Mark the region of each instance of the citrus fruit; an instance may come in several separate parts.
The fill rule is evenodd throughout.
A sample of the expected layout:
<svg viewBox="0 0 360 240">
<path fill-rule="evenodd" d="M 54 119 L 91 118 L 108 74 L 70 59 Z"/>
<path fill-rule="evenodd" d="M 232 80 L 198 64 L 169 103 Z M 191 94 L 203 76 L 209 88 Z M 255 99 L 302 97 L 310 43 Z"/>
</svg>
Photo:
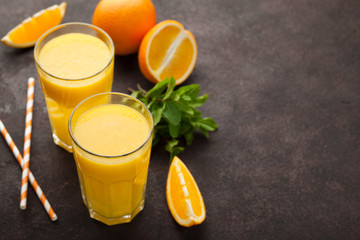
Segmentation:
<svg viewBox="0 0 360 240">
<path fill-rule="evenodd" d="M 138 58 L 140 69 L 144 76 L 151 82 L 156 83 L 170 77 L 174 77 L 176 81 L 176 85 L 178 85 L 185 81 L 194 69 L 197 58 L 197 46 L 196 41 L 193 35 L 190 31 L 184 29 L 183 25 L 174 20 L 167 20 L 159 23 L 146 34 L 141 43 L 139 51 Z"/>
<path fill-rule="evenodd" d="M 34 46 L 39 37 L 48 30 L 56 25 L 60 24 L 65 14 L 66 8 L 66 2 L 63 2 L 59 5 L 56 4 L 51 6 L 36 13 L 31 17 L 26 18 L 23 22 L 15 27 L 6 34 L 1 40 L 2 43 L 8 46 L 16 48 L 25 48 Z"/>
<path fill-rule="evenodd" d="M 92 23 L 106 31 L 110 36 L 114 42 L 116 55 L 128 55 L 137 52 L 142 39 L 147 32 L 156 24 L 156 12 L 154 6 L 150 0 L 101 0 L 98 4 L 93 14 Z"/>
<path fill-rule="evenodd" d="M 166 195 L 169 209 L 172 215 L 176 222 L 182 226 L 188 227 L 202 223 L 205 219 L 206 213 L 204 202 L 202 196 L 198 187 L 193 177 L 190 172 L 185 165 L 179 158 L 175 156 L 170 166 L 170 167 L 167 179 L 166 190 Z"/>
</svg>

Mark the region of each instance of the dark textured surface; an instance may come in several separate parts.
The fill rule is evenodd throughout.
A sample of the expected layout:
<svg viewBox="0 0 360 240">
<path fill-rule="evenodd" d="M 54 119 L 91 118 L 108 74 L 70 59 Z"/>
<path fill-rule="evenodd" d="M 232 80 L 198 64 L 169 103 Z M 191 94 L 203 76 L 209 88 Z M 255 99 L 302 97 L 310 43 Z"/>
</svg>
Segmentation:
<svg viewBox="0 0 360 240">
<path fill-rule="evenodd" d="M 360 239 L 360 0 L 299 0 L 295 1 L 283 0 L 200 0 L 194 1 L 154 0 L 158 22 L 167 19 L 177 19 L 195 34 L 199 48 L 198 60 L 194 72 L 185 84 L 196 83 L 201 85 L 202 92 L 210 95 L 208 102 L 201 108 L 205 116 L 212 116 L 218 123 L 220 128 L 207 139 L 201 136 L 196 137 L 193 145 L 180 155 L 196 179 L 206 203 L 207 217 L 203 224 L 188 229 L 177 225 L 168 211 L 165 195 L 165 186 L 168 168 L 168 157 L 161 146 L 154 148 L 150 165 L 145 209 L 131 223 L 109 227 L 90 218 L 81 198 L 73 156 L 53 144 L 43 96 L 38 81 L 36 87 L 32 148 L 30 167 L 60 219 L 51 223 L 33 190 L 29 191 L 28 207 L 25 211 L 19 210 L 19 197 L 21 172 L 5 142 L 0 139 L 0 239 L 144 239 Z M 37 76 L 33 58 L 33 49 L 16 50 L 0 45 L 0 116 L 19 148 L 22 149 L 26 94 L 26 79 L 31 76 Z M 26 17 L 57 2 L 41 0 L 2 0 L 0 11 L 1 19 L 0 32 L 1 36 Z M 139 83 L 148 90 L 152 85 L 140 74 L 136 55 L 116 58 L 115 74 L 113 90 L 123 92 Z M 97 0 L 69 0 L 65 22 L 76 21 L 90 22 Z"/>
</svg>

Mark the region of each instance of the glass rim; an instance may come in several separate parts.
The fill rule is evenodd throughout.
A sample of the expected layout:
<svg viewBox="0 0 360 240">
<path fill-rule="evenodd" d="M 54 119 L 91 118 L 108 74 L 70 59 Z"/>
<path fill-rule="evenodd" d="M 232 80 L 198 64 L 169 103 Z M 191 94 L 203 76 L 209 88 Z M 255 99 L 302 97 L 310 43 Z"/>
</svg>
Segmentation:
<svg viewBox="0 0 360 240">
<path fill-rule="evenodd" d="M 40 37 L 36 42 L 34 49 L 34 57 L 36 65 L 44 72 L 48 75 L 58 80 L 65 81 L 80 81 L 88 79 L 98 75 L 103 72 L 106 68 L 108 68 L 112 61 L 113 61 L 115 53 L 115 49 L 114 44 L 111 37 L 102 29 L 94 25 L 86 23 L 80 22 L 68 22 L 70 23 L 65 23 L 57 25 L 48 30 L 40 36 Z M 92 75 L 81 78 L 62 78 L 50 73 L 42 67 L 39 61 L 36 53 L 37 51 L 38 46 L 40 43 L 42 41 L 51 33 L 57 30 L 70 25 L 73 25 L 86 26 L 104 34 L 109 41 L 111 45 L 112 49 L 108 49 L 110 50 L 110 54 L 111 56 L 107 64 L 100 70 Z"/>
<path fill-rule="evenodd" d="M 74 143 L 84 151 L 90 154 L 98 157 L 107 158 L 116 158 L 128 156 L 138 151 L 144 147 L 149 141 L 153 133 L 154 124 L 152 115 L 150 111 L 146 106 L 146 105 L 136 98 L 124 93 L 114 92 L 105 92 L 103 93 L 99 93 L 86 98 L 79 103 L 77 105 L 73 110 L 69 118 L 68 125 L 68 129 L 71 139 Z M 99 154 L 93 152 L 87 149 L 80 145 L 73 134 L 71 126 L 71 122 L 73 115 L 78 108 L 86 101 L 94 97 L 100 96 L 101 95 L 118 95 L 126 97 L 134 100 L 139 103 L 143 106 L 150 117 L 150 131 L 148 136 L 144 142 L 138 147 L 132 151 L 130 152 L 118 155 L 111 155 L 111 156 Z M 99 106 L 101 105 L 96 105 Z M 74 148 L 73 151 L 74 153 Z"/>
</svg>

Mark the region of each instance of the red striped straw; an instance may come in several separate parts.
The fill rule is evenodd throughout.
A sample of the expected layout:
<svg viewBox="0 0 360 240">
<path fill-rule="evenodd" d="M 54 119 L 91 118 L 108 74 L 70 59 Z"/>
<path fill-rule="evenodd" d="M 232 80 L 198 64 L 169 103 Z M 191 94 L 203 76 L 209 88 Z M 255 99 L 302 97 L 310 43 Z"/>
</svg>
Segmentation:
<svg viewBox="0 0 360 240">
<path fill-rule="evenodd" d="M 27 202 L 28 182 L 29 175 L 30 153 L 31 141 L 32 123 L 34 95 L 34 87 L 35 81 L 32 77 L 28 79 L 27 99 L 25 124 L 24 143 L 23 151 L 22 174 L 21 189 L 20 204 L 20 208 L 22 209 L 26 209 Z"/>
<path fill-rule="evenodd" d="M 29 180 L 33 188 L 41 202 L 44 208 L 52 221 L 56 221 L 57 220 L 57 216 L 51 206 L 40 187 L 35 178 L 30 170 L 29 171 Z M 17 160 L 22 169 L 23 168 L 23 164 L 22 166 L 23 159 L 20 152 L 19 151 L 0 118 L 0 130 L 2 134 L 13 154 Z"/>
</svg>

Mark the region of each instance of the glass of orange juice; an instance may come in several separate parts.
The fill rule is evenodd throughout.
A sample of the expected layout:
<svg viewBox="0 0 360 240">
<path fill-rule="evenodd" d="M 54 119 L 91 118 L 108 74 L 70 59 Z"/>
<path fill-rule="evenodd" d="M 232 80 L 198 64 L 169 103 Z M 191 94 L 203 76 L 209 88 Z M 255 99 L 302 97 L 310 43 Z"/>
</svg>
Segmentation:
<svg viewBox="0 0 360 240">
<path fill-rule="evenodd" d="M 43 34 L 37 42 L 34 51 L 34 56 L 37 70 L 42 89 L 45 99 L 51 127 L 54 142 L 68 151 L 72 152 L 71 140 L 68 130 L 68 122 L 71 112 L 78 103 L 84 99 L 92 95 L 103 92 L 110 92 L 112 87 L 114 63 L 114 46 L 112 40 L 106 32 L 95 26 L 83 23 L 67 23 L 55 27 Z"/>
<path fill-rule="evenodd" d="M 69 120 L 69 130 L 72 140 L 73 154 L 75 159 L 83 200 L 89 211 L 91 217 L 109 225 L 129 222 L 144 208 L 145 193 L 152 141 L 153 131 L 153 117 L 145 105 L 137 99 L 125 94 L 109 92 L 97 94 L 86 99 L 79 103 L 72 113 Z"/>
</svg>

